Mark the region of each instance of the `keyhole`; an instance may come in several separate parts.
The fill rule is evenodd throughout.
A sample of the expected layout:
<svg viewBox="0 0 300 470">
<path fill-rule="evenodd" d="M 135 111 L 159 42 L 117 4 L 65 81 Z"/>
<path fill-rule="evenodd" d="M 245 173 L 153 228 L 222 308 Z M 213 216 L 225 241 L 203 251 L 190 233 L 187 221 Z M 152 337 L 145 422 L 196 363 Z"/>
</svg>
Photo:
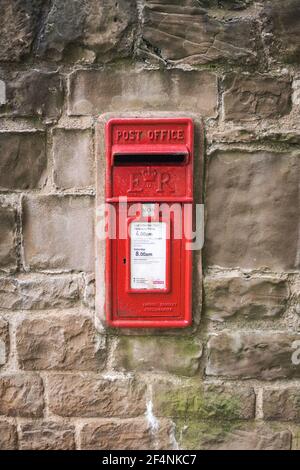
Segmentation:
<svg viewBox="0 0 300 470">
<path fill-rule="evenodd" d="M 123 258 L 123 264 L 126 264 L 126 258 Z"/>
</svg>

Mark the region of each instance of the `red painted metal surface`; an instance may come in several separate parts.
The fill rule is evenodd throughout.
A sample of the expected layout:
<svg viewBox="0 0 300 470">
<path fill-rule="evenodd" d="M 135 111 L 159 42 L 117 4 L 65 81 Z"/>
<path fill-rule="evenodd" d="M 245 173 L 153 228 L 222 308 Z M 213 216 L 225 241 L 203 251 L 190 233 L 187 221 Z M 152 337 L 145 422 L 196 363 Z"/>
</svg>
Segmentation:
<svg viewBox="0 0 300 470">
<path fill-rule="evenodd" d="M 108 224 L 116 223 L 116 238 L 107 237 L 106 248 L 106 316 L 108 325 L 114 327 L 137 328 L 181 328 L 190 325 L 192 321 L 191 309 L 192 261 L 192 252 L 186 249 L 186 230 L 180 239 L 175 236 L 178 219 L 171 209 L 170 218 L 166 218 L 159 205 L 165 203 L 166 209 L 175 204 L 182 210 L 184 206 L 193 204 L 193 121 L 188 118 L 179 118 L 145 119 L 136 118 L 132 119 L 110 119 L 106 125 L 106 202 L 112 204 L 116 211 L 116 217 L 112 217 Z M 158 239 L 159 248 L 165 256 L 165 277 L 163 281 L 153 281 L 153 286 L 140 288 L 131 286 L 136 282 L 147 282 L 140 278 L 131 277 L 132 263 L 144 263 L 144 260 L 133 258 L 138 255 L 147 254 L 147 248 L 143 253 L 135 252 L 135 244 L 131 250 L 132 237 L 130 237 L 131 229 L 137 238 L 148 227 L 150 231 L 158 229 L 163 233 L 170 233 L 169 239 Z M 182 226 L 192 227 L 191 210 L 187 213 L 180 210 Z M 143 214 L 143 204 L 153 204 L 151 219 Z M 126 222 L 125 229 L 119 225 L 119 213 L 123 211 Z M 126 196 L 127 205 L 122 202 Z M 125 233 L 122 238 L 119 233 Z"/>
</svg>

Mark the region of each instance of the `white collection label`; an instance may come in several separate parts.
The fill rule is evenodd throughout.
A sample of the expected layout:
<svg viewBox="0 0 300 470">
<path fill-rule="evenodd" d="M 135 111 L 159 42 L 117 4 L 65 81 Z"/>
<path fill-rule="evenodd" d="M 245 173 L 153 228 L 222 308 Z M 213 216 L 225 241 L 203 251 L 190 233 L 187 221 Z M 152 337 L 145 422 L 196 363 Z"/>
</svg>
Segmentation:
<svg viewBox="0 0 300 470">
<path fill-rule="evenodd" d="M 131 289 L 166 289 L 166 222 L 132 222 L 130 225 L 131 247 L 130 259 L 131 263 Z"/>
</svg>

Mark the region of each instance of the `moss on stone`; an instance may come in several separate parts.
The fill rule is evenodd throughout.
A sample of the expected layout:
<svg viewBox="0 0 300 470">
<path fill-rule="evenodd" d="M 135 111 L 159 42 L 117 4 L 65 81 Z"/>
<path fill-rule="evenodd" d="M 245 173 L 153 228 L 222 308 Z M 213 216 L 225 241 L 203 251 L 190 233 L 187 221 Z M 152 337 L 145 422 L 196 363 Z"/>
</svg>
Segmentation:
<svg viewBox="0 0 300 470">
<path fill-rule="evenodd" d="M 173 386 L 166 387 L 162 385 L 155 386 L 154 402 L 155 412 L 160 415 L 173 418 L 176 417 L 183 419 L 191 418 L 206 419 L 222 419 L 228 421 L 240 418 L 243 405 L 239 396 L 228 393 L 225 393 L 218 388 L 213 386 L 207 389 L 205 389 L 197 384 L 190 384 L 186 386 Z"/>
<path fill-rule="evenodd" d="M 145 371 L 154 369 L 184 376 L 191 376 L 195 374 L 199 367 L 199 360 L 202 354 L 202 347 L 200 341 L 194 338 L 188 337 L 151 337 L 147 336 L 143 337 L 124 337 L 119 338 L 118 351 L 116 358 L 116 368 Z"/>
<path fill-rule="evenodd" d="M 201 450 L 209 449 L 211 447 L 216 447 L 222 444 L 230 434 L 237 429 L 241 428 L 244 425 L 237 422 L 212 420 L 206 421 L 184 420 L 178 419 L 174 421 L 176 426 L 175 435 L 176 440 L 182 449 L 192 450 L 196 449 Z"/>
</svg>

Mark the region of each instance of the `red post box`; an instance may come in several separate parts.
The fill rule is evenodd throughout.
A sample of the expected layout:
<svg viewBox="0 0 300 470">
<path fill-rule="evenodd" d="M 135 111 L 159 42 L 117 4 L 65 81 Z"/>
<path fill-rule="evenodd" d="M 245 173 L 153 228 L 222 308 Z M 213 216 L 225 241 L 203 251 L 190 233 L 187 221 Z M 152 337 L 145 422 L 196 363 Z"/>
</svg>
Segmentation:
<svg viewBox="0 0 300 470">
<path fill-rule="evenodd" d="M 191 307 L 192 251 L 187 248 L 188 236 L 192 229 L 193 179 L 193 122 L 190 118 L 132 119 L 114 119 L 107 121 L 105 130 L 106 146 L 106 185 L 105 192 L 106 202 L 109 207 L 108 230 L 106 245 L 106 297 L 105 304 L 107 321 L 110 326 L 131 328 L 177 328 L 189 326 L 192 321 Z"/>
</svg>

